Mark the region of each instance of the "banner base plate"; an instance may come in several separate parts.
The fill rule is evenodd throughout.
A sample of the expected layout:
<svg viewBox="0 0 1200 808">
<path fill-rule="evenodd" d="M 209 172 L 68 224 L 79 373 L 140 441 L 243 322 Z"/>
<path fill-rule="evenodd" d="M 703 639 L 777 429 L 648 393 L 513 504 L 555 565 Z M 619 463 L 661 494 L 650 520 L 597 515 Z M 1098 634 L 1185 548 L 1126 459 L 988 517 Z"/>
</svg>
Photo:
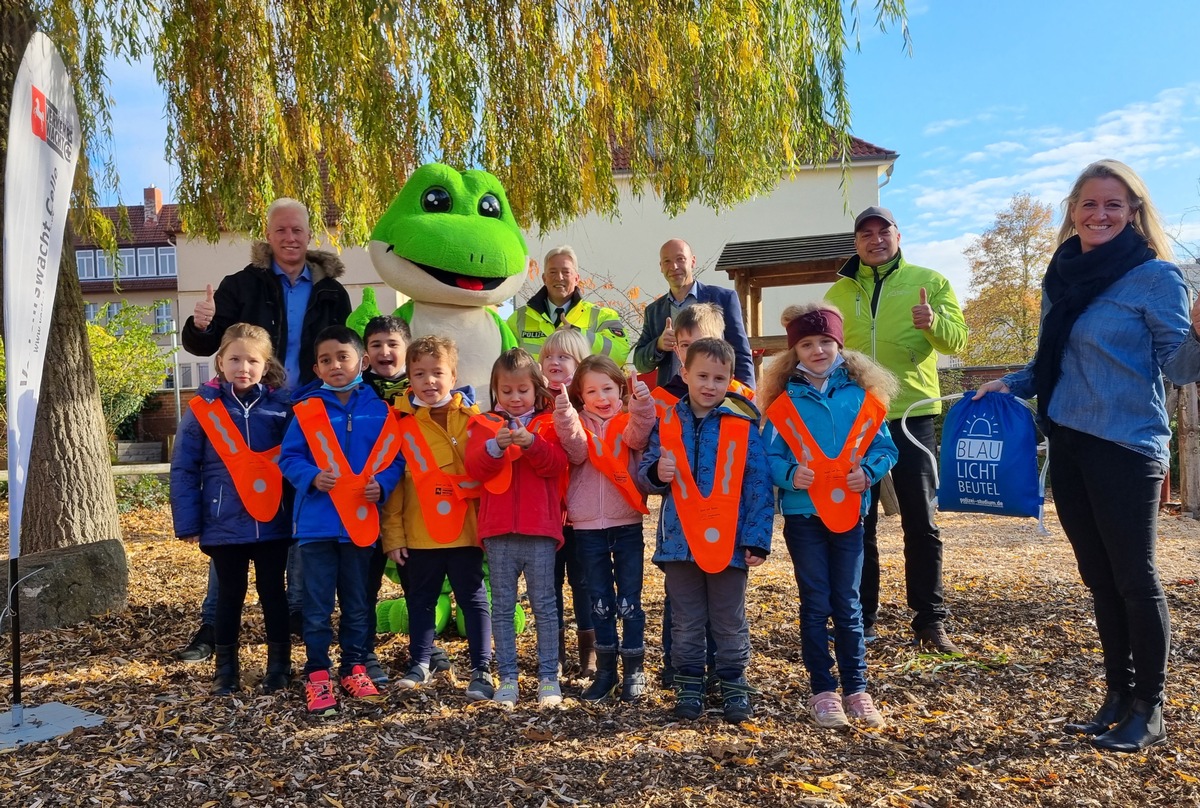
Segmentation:
<svg viewBox="0 0 1200 808">
<path fill-rule="evenodd" d="M 13 710 L 0 712 L 0 751 L 8 751 L 27 744 L 46 740 L 67 734 L 78 727 L 93 727 L 104 723 L 104 716 L 61 703 L 52 702 L 23 710 L 18 706 L 21 724 L 13 727 Z"/>
</svg>

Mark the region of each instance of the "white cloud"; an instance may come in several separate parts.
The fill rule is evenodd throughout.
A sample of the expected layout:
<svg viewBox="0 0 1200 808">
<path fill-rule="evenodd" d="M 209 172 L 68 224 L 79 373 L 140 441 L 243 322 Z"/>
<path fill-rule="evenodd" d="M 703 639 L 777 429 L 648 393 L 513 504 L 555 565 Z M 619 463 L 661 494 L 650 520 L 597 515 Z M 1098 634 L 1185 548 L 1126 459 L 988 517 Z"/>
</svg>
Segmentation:
<svg viewBox="0 0 1200 808">
<path fill-rule="evenodd" d="M 975 233 L 967 232 L 949 239 L 910 242 L 904 238 L 902 229 L 902 239 L 901 244 L 905 260 L 911 263 L 933 269 L 947 278 L 959 299 L 960 304 L 965 300 L 969 292 L 970 276 L 969 266 L 963 254 L 964 250 L 979 236 Z"/>
<path fill-rule="evenodd" d="M 962 127 L 970 124 L 974 122 L 975 118 L 960 118 L 956 119 L 945 119 L 927 124 L 923 130 L 924 136 L 931 136 L 943 133 L 951 129 Z"/>
</svg>

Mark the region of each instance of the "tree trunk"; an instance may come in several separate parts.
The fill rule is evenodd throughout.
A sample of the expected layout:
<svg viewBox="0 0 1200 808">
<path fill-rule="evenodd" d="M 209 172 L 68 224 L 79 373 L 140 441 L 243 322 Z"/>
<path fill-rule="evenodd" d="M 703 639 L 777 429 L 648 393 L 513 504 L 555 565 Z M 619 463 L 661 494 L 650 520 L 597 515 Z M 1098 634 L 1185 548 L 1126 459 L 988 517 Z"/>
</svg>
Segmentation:
<svg viewBox="0 0 1200 808">
<path fill-rule="evenodd" d="M 83 299 L 74 267 L 72 229 L 68 224 L 47 345 L 46 362 L 30 462 L 21 539 L 22 553 L 32 552 L 120 537 L 105 425 L 83 317 Z M 0 0 L 0 131 L 0 189 L 3 189 L 9 114 L 16 71 L 37 21 L 26 3 Z M 3 203 L 0 199 L 0 222 L 3 216 Z"/>
</svg>

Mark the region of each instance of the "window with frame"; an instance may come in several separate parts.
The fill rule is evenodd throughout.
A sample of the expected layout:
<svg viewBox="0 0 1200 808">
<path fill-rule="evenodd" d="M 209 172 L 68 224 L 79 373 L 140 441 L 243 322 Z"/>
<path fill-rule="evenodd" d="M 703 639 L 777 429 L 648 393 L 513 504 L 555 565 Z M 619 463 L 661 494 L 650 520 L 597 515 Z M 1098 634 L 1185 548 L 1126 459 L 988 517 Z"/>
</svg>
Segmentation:
<svg viewBox="0 0 1200 808">
<path fill-rule="evenodd" d="M 177 276 L 176 259 L 176 247 L 160 247 L 158 250 L 158 276 Z"/>
<path fill-rule="evenodd" d="M 85 321 L 90 323 L 95 322 L 99 314 L 99 304 L 95 303 L 85 303 L 84 310 Z"/>
<path fill-rule="evenodd" d="M 129 278 L 136 277 L 137 270 L 136 261 L 136 251 L 131 248 L 123 248 L 118 251 L 117 277 L 122 278 Z"/>
<path fill-rule="evenodd" d="M 138 274 L 139 277 L 154 277 L 157 273 L 157 252 L 155 248 L 137 248 Z"/>
<path fill-rule="evenodd" d="M 193 368 L 191 364 L 181 364 L 179 368 L 180 372 L 180 376 L 179 385 L 181 389 L 187 389 L 194 388 L 193 377 Z"/>
<path fill-rule="evenodd" d="M 113 276 L 112 261 L 112 256 L 104 250 L 96 250 L 95 256 L 96 268 L 96 279 L 111 279 Z"/>
<path fill-rule="evenodd" d="M 211 378 L 210 367 L 209 363 L 203 362 L 199 362 L 196 364 L 197 372 L 197 386 L 206 382 Z"/>
<path fill-rule="evenodd" d="M 168 333 L 172 330 L 173 322 L 172 304 L 168 301 L 159 301 L 155 307 L 155 334 L 164 334 Z"/>
<path fill-rule="evenodd" d="M 122 308 L 122 303 L 109 303 L 106 307 L 106 319 L 111 320 L 116 318 L 119 314 Z"/>
<path fill-rule="evenodd" d="M 82 280 L 95 278 L 95 272 L 94 251 L 90 250 L 82 250 L 75 253 L 77 265 L 77 272 L 78 278 Z"/>
</svg>

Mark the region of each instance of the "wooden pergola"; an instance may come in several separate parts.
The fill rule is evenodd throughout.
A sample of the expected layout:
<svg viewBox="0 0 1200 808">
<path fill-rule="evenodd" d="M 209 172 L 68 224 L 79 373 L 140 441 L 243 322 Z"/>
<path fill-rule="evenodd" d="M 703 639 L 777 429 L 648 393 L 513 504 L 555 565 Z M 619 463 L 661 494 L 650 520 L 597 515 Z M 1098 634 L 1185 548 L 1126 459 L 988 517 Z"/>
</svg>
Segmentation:
<svg viewBox="0 0 1200 808">
<path fill-rule="evenodd" d="M 743 317 L 751 347 L 755 354 L 756 373 L 761 369 L 761 357 L 786 349 L 786 337 L 782 335 L 768 336 L 763 335 L 762 308 L 762 290 L 770 288 L 834 282 L 841 267 L 855 253 L 853 232 L 745 242 L 730 243 L 725 246 L 716 264 L 717 271 L 725 271 L 733 282 L 741 304 Z"/>
</svg>

